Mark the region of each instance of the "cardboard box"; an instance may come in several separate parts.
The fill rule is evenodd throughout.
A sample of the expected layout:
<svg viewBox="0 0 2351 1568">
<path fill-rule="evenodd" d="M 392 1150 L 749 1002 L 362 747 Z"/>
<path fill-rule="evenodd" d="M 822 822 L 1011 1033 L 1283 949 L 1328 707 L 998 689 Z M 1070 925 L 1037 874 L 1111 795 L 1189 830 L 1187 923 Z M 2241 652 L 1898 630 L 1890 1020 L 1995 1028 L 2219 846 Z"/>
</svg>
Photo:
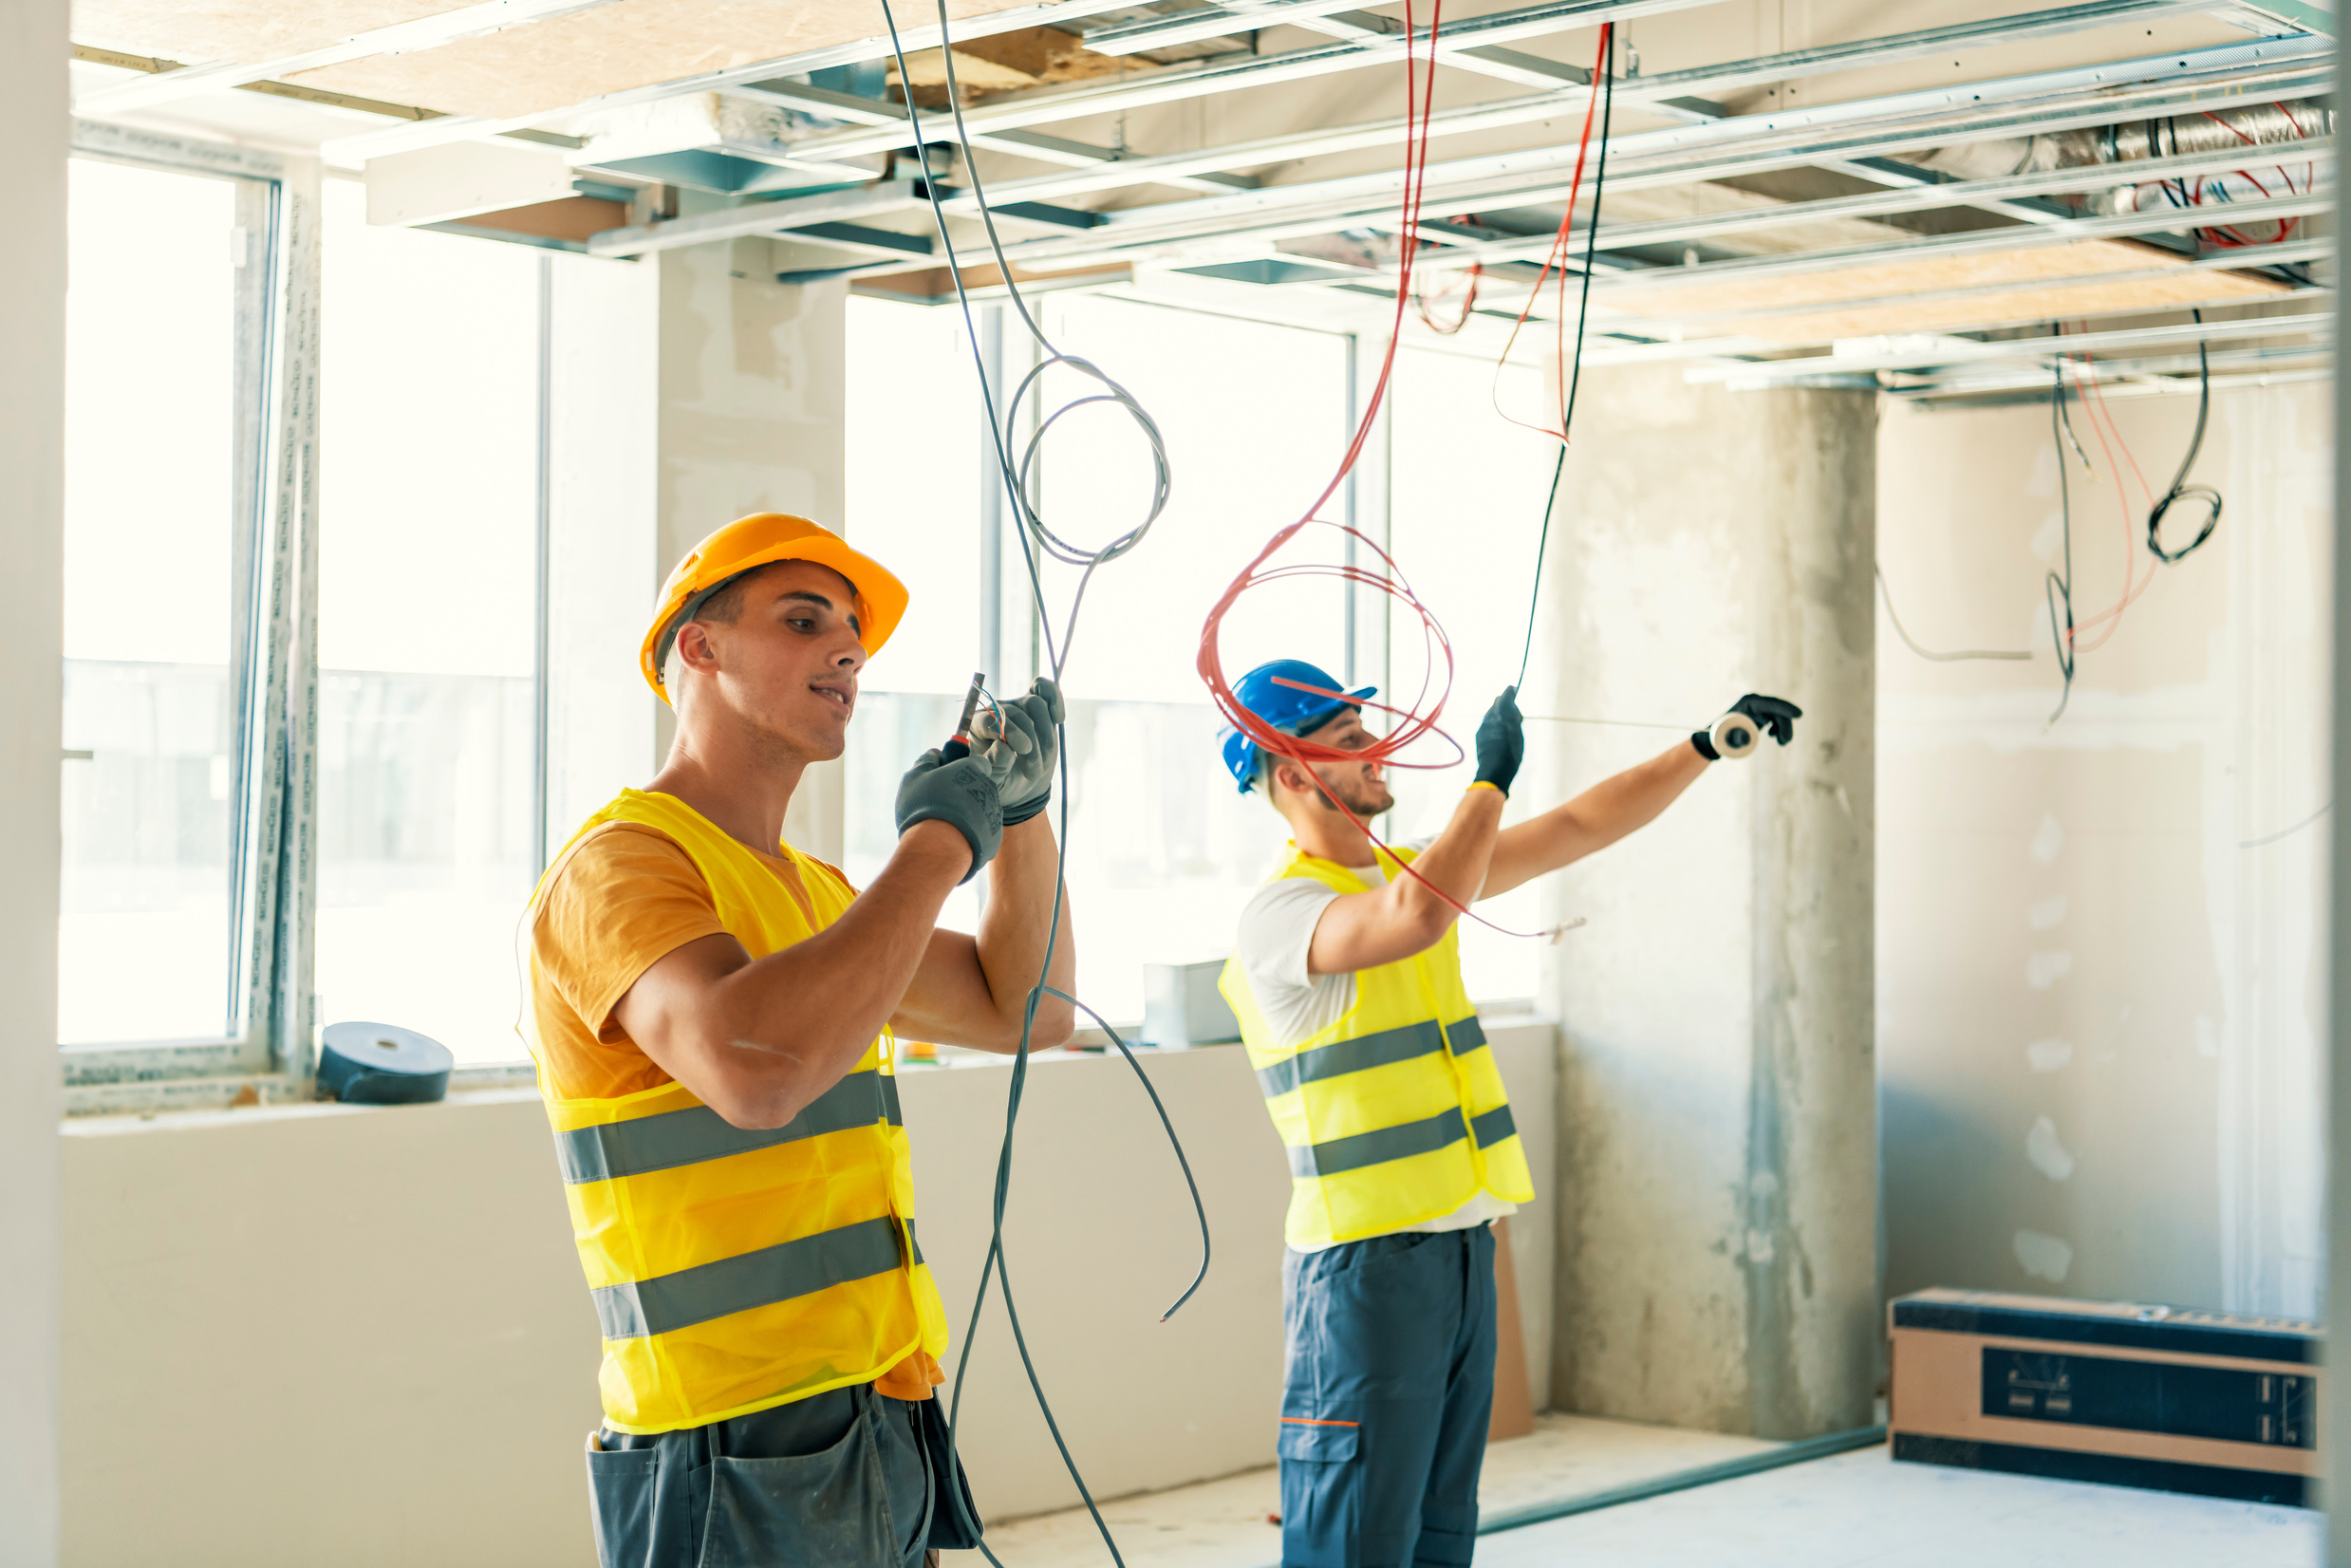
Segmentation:
<svg viewBox="0 0 2351 1568">
<path fill-rule="evenodd" d="M 2321 1337 L 2316 1325 L 2302 1319 L 2253 1317 L 2194 1310 L 1936 1289 L 1898 1298 L 1890 1305 L 1893 1360 L 1890 1428 L 1894 1459 L 2298 1505 L 2315 1505 Z"/>
</svg>

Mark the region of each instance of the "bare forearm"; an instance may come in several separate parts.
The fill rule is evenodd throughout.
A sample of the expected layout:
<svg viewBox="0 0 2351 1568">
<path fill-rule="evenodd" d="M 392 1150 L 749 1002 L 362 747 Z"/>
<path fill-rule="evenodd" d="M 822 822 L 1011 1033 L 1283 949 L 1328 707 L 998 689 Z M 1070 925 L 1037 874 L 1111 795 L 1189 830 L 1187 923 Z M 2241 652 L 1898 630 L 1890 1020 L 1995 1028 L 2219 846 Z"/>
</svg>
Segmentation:
<svg viewBox="0 0 2351 1568">
<path fill-rule="evenodd" d="M 1390 892 L 1399 908 L 1435 925 L 1439 931 L 1459 915 L 1457 909 L 1428 885 L 1463 905 L 1476 898 L 1487 878 L 1504 803 L 1503 794 L 1488 787 L 1465 791 L 1445 831 L 1412 864 L 1418 877 L 1399 875 L 1390 884 Z"/>
<path fill-rule="evenodd" d="M 978 958 L 999 1027 L 987 1048 L 1009 1051 L 1017 1047 L 1028 994 L 1043 972 L 1050 986 L 1074 993 L 1075 956 L 1069 895 L 1063 888 L 1047 972 L 1048 921 L 1054 918 L 1059 857 L 1047 812 L 1005 831 L 1002 847 L 990 870 L 989 896 L 978 938 Z M 1040 1000 L 1031 1043 L 1049 1047 L 1068 1040 L 1074 1027 L 1074 1008 L 1050 995 Z"/>
<path fill-rule="evenodd" d="M 1599 782 L 1559 806 L 1501 833 L 1484 890 L 1489 897 L 1569 864 L 1622 839 L 1655 819 L 1710 765 L 1689 743 L 1681 742 L 1651 759 Z"/>
<path fill-rule="evenodd" d="M 857 897 L 840 920 L 809 939 L 741 966 L 713 984 L 701 1020 L 702 1050 L 726 1057 L 724 1068 L 754 1125 L 780 1126 L 851 1070 L 896 1009 L 928 944 L 941 907 L 971 861 L 968 848 L 955 829 L 940 823 L 922 823 L 909 831 L 880 876 Z"/>
</svg>

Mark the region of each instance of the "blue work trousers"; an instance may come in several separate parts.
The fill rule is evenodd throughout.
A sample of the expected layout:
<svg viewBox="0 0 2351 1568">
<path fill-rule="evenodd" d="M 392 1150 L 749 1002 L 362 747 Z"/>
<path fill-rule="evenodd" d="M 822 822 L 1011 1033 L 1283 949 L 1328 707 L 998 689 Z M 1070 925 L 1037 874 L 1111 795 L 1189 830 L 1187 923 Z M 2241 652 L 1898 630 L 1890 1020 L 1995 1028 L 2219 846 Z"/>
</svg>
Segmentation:
<svg viewBox="0 0 2351 1568">
<path fill-rule="evenodd" d="M 1490 1419 L 1497 1350 L 1493 1236 L 1484 1225 L 1458 1231 L 1396 1233 L 1285 1258 L 1286 1382 L 1279 1442 L 1284 1568 L 1455 1568 L 1471 1563 L 1478 1518 L 1477 1490 Z"/>
</svg>

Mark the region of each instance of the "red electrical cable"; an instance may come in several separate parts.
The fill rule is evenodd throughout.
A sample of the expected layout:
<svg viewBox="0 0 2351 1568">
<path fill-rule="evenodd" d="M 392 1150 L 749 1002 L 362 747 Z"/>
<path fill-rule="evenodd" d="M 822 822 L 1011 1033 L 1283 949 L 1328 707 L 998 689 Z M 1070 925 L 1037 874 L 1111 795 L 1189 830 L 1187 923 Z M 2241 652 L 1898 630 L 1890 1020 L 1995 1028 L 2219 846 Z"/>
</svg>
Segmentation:
<svg viewBox="0 0 2351 1568">
<path fill-rule="evenodd" d="M 1408 239 L 1401 251 L 1390 339 L 1361 419 L 1335 472 L 1299 519 L 1279 529 L 1222 594 L 1205 619 L 1196 668 L 1222 718 L 1261 750 L 1303 766 L 1341 761 L 1387 763 L 1399 752 L 1430 733 L 1451 741 L 1436 727 L 1451 687 L 1453 664 L 1449 643 L 1437 620 L 1416 597 L 1384 549 L 1360 531 L 1318 515 L 1357 463 L 1375 425 L 1390 381 L 1405 314 L 1413 292 L 1412 267 L 1427 156 L 1442 0 L 1433 0 L 1425 33 L 1416 23 L 1412 0 L 1405 0 L 1407 112 L 1400 231 Z M 1247 590 L 1303 577 L 1329 577 L 1389 593 L 1420 618 L 1427 654 L 1420 691 L 1406 708 L 1373 703 L 1400 720 L 1395 730 L 1357 750 L 1343 750 L 1274 729 L 1241 701 L 1222 670 L 1220 639 L 1222 620 Z M 1367 547 L 1381 568 L 1307 563 L 1269 567 L 1271 558 L 1310 524 L 1332 528 Z M 1325 796 L 1401 868 L 1462 915 L 1510 936 L 1531 937 L 1486 921 L 1400 859 L 1346 803 Z M 1445 674 L 1432 703 L 1428 700 L 1441 657 Z M 1298 687 L 1344 699 L 1347 693 Z"/>
<path fill-rule="evenodd" d="M 2146 581 L 2135 583 L 2136 555 L 2136 520 L 2119 468 L 2115 463 L 2114 451 L 2118 449 L 2152 509 L 2153 494 L 2105 402 L 2095 373 L 2088 373 L 2095 361 L 2087 352 L 2073 369 L 2097 438 L 2116 483 L 2125 543 L 2125 579 L 2120 598 L 2110 609 L 2078 622 L 2073 628 L 2077 651 L 2095 651 L 2105 644 L 2118 628 L 2123 612 L 2153 585 L 2157 568 L 2152 565 Z M 2092 644 L 2080 643 L 2080 632 L 2107 622 L 2106 631 Z M 2108 448 L 2108 431 L 2113 433 L 2113 449 Z"/>
<path fill-rule="evenodd" d="M 1497 364 L 1497 378 L 1544 286 L 1556 268 L 1558 277 L 1555 325 L 1557 328 L 1556 363 L 1561 367 L 1558 395 L 1559 414 L 1558 429 L 1530 424 L 1502 414 L 1509 422 L 1553 436 L 1563 443 L 1568 441 L 1566 398 L 1568 355 L 1566 340 L 1568 264 L 1573 254 L 1572 229 L 1594 123 L 1595 113 L 1600 103 L 1613 38 L 1613 23 L 1601 25 L 1597 50 L 1590 80 L 1591 91 L 1579 138 L 1567 205 L 1542 269 L 1517 318 Z M 1596 206 L 1590 221 L 1596 226 L 1598 215 Z"/>
</svg>

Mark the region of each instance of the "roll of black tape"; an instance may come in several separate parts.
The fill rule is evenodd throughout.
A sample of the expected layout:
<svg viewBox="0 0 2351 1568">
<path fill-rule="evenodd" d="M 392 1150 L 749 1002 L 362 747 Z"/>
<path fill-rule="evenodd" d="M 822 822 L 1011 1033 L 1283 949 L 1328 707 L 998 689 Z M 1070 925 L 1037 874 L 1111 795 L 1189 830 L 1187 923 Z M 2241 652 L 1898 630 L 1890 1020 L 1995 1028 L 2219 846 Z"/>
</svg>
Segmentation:
<svg viewBox="0 0 2351 1568">
<path fill-rule="evenodd" d="M 377 1022 L 356 1021 L 328 1025 L 324 1031 L 317 1076 L 320 1087 L 346 1104 L 400 1104 L 435 1102 L 444 1099 L 455 1056 L 445 1046 L 413 1030 Z"/>
</svg>

